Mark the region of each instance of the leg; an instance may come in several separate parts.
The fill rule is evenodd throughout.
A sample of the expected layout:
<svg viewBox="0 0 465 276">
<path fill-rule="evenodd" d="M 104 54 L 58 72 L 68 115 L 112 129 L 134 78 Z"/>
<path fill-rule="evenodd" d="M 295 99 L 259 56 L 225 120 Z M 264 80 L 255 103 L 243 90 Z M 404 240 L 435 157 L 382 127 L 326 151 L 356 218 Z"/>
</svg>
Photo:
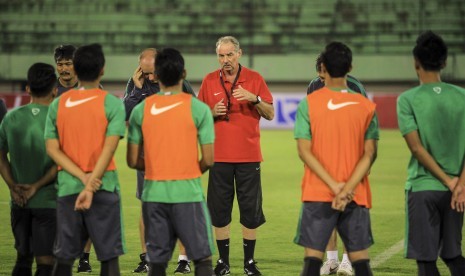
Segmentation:
<svg viewBox="0 0 465 276">
<path fill-rule="evenodd" d="M 353 268 L 350 260 L 348 256 L 347 250 L 346 249 L 344 244 L 343 247 L 343 255 L 342 260 L 339 265 L 337 272 L 338 275 L 346 275 L 350 276 L 353 275 Z"/>
<path fill-rule="evenodd" d="M 417 260 L 418 274 L 418 276 L 440 276 L 440 274 L 437 267 L 436 260 L 432 261 L 421 261 Z"/>
<path fill-rule="evenodd" d="M 119 258 L 117 257 L 114 258 L 106 261 L 102 261 L 101 264 L 101 271 L 100 276 L 120 276 L 119 262 Z"/>
<path fill-rule="evenodd" d="M 178 240 L 178 243 L 179 253 L 177 266 L 174 272 L 176 274 L 187 274 L 191 272 L 190 262 L 187 256 L 186 249 L 180 240 Z"/>
<path fill-rule="evenodd" d="M 55 261 L 53 256 L 38 256 L 34 259 L 36 259 L 37 268 L 36 271 L 35 276 L 51 276 L 52 274 L 54 262 Z"/>
<path fill-rule="evenodd" d="M 254 255 L 256 240 L 256 235 L 257 229 L 251 229 L 247 228 L 244 226 L 242 226 L 243 241 L 244 261 L 244 268 L 245 274 L 250 275 L 261 275 L 261 274 L 258 268 L 254 259 Z"/>
<path fill-rule="evenodd" d="M 210 257 L 200 260 L 194 260 L 195 268 L 195 276 L 209 276 L 213 275 L 212 262 L 211 255 Z"/>
<path fill-rule="evenodd" d="M 140 255 L 140 261 L 137 267 L 131 272 L 136 273 L 146 273 L 148 270 L 148 265 L 146 261 L 146 254 L 147 250 L 145 240 L 145 227 L 142 214 L 142 210 L 141 212 L 141 216 L 139 222 L 139 231 L 141 246 L 142 252 Z"/>
<path fill-rule="evenodd" d="M 82 253 L 79 260 L 77 271 L 78 273 L 81 272 L 92 272 L 92 270 L 89 259 L 92 242 L 89 238 L 88 240 L 87 240 Z"/>
<path fill-rule="evenodd" d="M 445 262 L 449 269 L 452 276 L 464 276 L 465 274 L 465 258 L 461 255 L 451 259 L 443 259 L 444 263 Z"/>
<path fill-rule="evenodd" d="M 324 256 L 324 252 L 314 249 L 306 247 L 305 250 L 304 266 L 302 271 L 301 276 L 316 276 L 320 275 L 320 268 L 322 264 L 322 260 Z"/>
<path fill-rule="evenodd" d="M 10 212 L 11 224 L 12 231 L 15 241 L 15 247 L 17 252 L 17 256 L 15 265 L 12 272 L 12 276 L 32 275 L 33 254 L 30 249 L 30 240 L 32 225 L 32 215 L 29 209 L 12 208 Z"/>
<path fill-rule="evenodd" d="M 64 259 L 56 259 L 56 261 L 53 269 L 52 276 L 71 276 L 72 274 L 72 268 L 74 261 L 73 259 L 68 259 L 70 260 Z"/>
<path fill-rule="evenodd" d="M 321 267 L 320 272 L 321 275 L 330 275 L 334 274 L 338 271 L 339 265 L 338 253 L 337 246 L 337 233 L 336 229 L 334 229 L 331 234 L 331 236 L 326 247 L 326 253 L 327 255 L 326 260 Z"/>
<path fill-rule="evenodd" d="M 166 273 L 167 263 L 149 263 L 149 269 L 148 276 L 166 276 Z"/>
</svg>

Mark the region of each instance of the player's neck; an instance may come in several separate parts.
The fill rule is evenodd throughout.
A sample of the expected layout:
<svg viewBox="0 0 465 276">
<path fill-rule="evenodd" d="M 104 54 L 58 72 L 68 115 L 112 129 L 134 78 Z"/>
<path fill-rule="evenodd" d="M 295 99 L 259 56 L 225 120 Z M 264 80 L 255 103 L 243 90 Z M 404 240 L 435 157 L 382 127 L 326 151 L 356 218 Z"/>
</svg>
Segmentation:
<svg viewBox="0 0 465 276">
<path fill-rule="evenodd" d="M 76 77 L 68 81 L 66 81 L 61 78 L 58 79 L 60 83 L 63 87 L 74 87 L 78 81 Z"/>
<path fill-rule="evenodd" d="M 98 78 L 97 80 L 93 81 L 80 81 L 79 83 L 79 87 L 84 89 L 86 90 L 99 88 L 100 86 L 100 82 Z"/>
<path fill-rule="evenodd" d="M 326 77 L 325 80 L 325 86 L 329 88 L 347 88 L 347 84 L 346 79 L 345 77 L 339 78 Z"/>
<path fill-rule="evenodd" d="M 48 106 L 54 99 L 55 98 L 53 94 L 51 92 L 50 94 L 44 97 L 37 97 L 31 96 L 31 104 L 36 104 Z"/>
<path fill-rule="evenodd" d="M 419 79 L 421 84 L 442 82 L 441 81 L 441 79 L 440 72 L 430 71 L 422 71 L 418 72 Z"/>
<path fill-rule="evenodd" d="M 177 93 L 181 93 L 182 91 L 182 81 L 179 82 L 179 83 L 173 86 L 165 86 L 163 83 L 159 82 L 160 88 L 160 92 L 164 93 L 165 92 L 170 92 L 174 94 Z"/>
<path fill-rule="evenodd" d="M 233 82 L 237 75 L 238 71 L 238 69 L 235 69 L 231 70 L 222 70 L 226 80 L 230 82 Z"/>
</svg>

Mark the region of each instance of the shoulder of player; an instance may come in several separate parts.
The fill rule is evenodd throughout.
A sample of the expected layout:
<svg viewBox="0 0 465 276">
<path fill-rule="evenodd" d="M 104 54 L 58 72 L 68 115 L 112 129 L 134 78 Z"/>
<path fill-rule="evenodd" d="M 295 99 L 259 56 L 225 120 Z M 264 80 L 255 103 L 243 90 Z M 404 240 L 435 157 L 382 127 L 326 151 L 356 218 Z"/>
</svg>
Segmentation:
<svg viewBox="0 0 465 276">
<path fill-rule="evenodd" d="M 249 68 L 242 66 L 241 71 L 241 76 L 254 78 L 258 78 L 263 79 L 263 77 L 259 72 Z"/>
</svg>

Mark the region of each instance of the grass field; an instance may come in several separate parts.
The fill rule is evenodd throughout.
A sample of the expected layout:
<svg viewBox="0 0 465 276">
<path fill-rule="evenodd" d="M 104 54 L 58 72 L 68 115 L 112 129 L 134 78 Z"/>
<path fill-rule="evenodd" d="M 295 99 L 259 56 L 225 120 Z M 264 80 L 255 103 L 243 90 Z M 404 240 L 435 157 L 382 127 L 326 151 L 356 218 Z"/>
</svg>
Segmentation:
<svg viewBox="0 0 465 276">
<path fill-rule="evenodd" d="M 255 256 L 263 275 L 299 275 L 303 261 L 303 248 L 292 243 L 295 232 L 300 205 L 300 182 L 303 171 L 303 166 L 297 155 L 295 142 L 291 131 L 268 131 L 262 131 L 262 149 L 265 161 L 262 165 L 262 181 L 264 196 L 264 207 L 267 223 L 259 229 L 257 246 Z M 404 218 L 404 183 L 409 153 L 404 141 L 397 130 L 382 130 L 379 144 L 378 157 L 371 171 L 371 184 L 373 196 L 373 207 L 371 214 L 373 232 L 375 243 L 370 250 L 371 259 L 374 275 L 384 276 L 393 275 L 416 275 L 416 264 L 412 261 L 403 258 Z M 123 207 L 127 253 L 119 259 L 122 275 L 133 275 L 131 272 L 139 261 L 140 245 L 138 233 L 138 222 L 140 211 L 140 203 L 135 197 L 135 172 L 127 168 L 125 161 L 126 141 L 121 141 L 116 157 L 122 189 Z M 2 207 L 0 213 L 0 269 L 0 275 L 10 275 L 16 255 L 13 244 L 9 220 L 9 194 L 5 184 L 0 185 L 0 203 Z M 243 275 L 242 266 L 242 250 L 240 226 L 238 220 L 237 206 L 235 206 L 233 217 L 231 244 L 231 275 Z M 99 275 L 99 265 L 93 252 L 90 259 L 94 270 L 90 275 Z M 449 275 L 447 268 L 439 261 L 441 274 Z M 175 258 L 168 269 L 170 275 L 175 267 Z M 204 187 L 208 177 L 204 176 Z M 214 255 L 214 263 L 218 256 Z M 178 256 L 176 251 L 173 256 Z"/>
</svg>

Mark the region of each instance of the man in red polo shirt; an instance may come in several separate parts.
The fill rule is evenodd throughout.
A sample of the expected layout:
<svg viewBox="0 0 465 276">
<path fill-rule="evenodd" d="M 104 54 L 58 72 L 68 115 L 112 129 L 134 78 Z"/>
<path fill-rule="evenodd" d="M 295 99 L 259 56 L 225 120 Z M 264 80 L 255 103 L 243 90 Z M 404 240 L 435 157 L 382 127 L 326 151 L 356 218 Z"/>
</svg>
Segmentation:
<svg viewBox="0 0 465 276">
<path fill-rule="evenodd" d="M 262 159 L 260 147 L 260 140 L 259 121 L 261 117 L 271 121 L 274 117 L 273 98 L 264 80 L 260 74 L 239 64 L 239 60 L 242 54 L 238 40 L 231 36 L 220 37 L 216 44 L 216 51 L 221 68 L 208 74 L 203 80 L 199 93 L 199 99 L 208 104 L 212 111 L 215 123 L 214 166 L 210 169 L 207 201 L 215 231 L 220 258 L 215 268 L 215 275 L 229 275 L 229 246 L 231 215 L 235 193 L 237 193 L 243 237 L 244 255 L 244 271 L 246 275 L 262 275 L 255 264 L 254 255 L 256 236 L 256 229 L 266 221 L 262 209 L 262 196 L 260 172 L 260 163 Z"/>
</svg>

